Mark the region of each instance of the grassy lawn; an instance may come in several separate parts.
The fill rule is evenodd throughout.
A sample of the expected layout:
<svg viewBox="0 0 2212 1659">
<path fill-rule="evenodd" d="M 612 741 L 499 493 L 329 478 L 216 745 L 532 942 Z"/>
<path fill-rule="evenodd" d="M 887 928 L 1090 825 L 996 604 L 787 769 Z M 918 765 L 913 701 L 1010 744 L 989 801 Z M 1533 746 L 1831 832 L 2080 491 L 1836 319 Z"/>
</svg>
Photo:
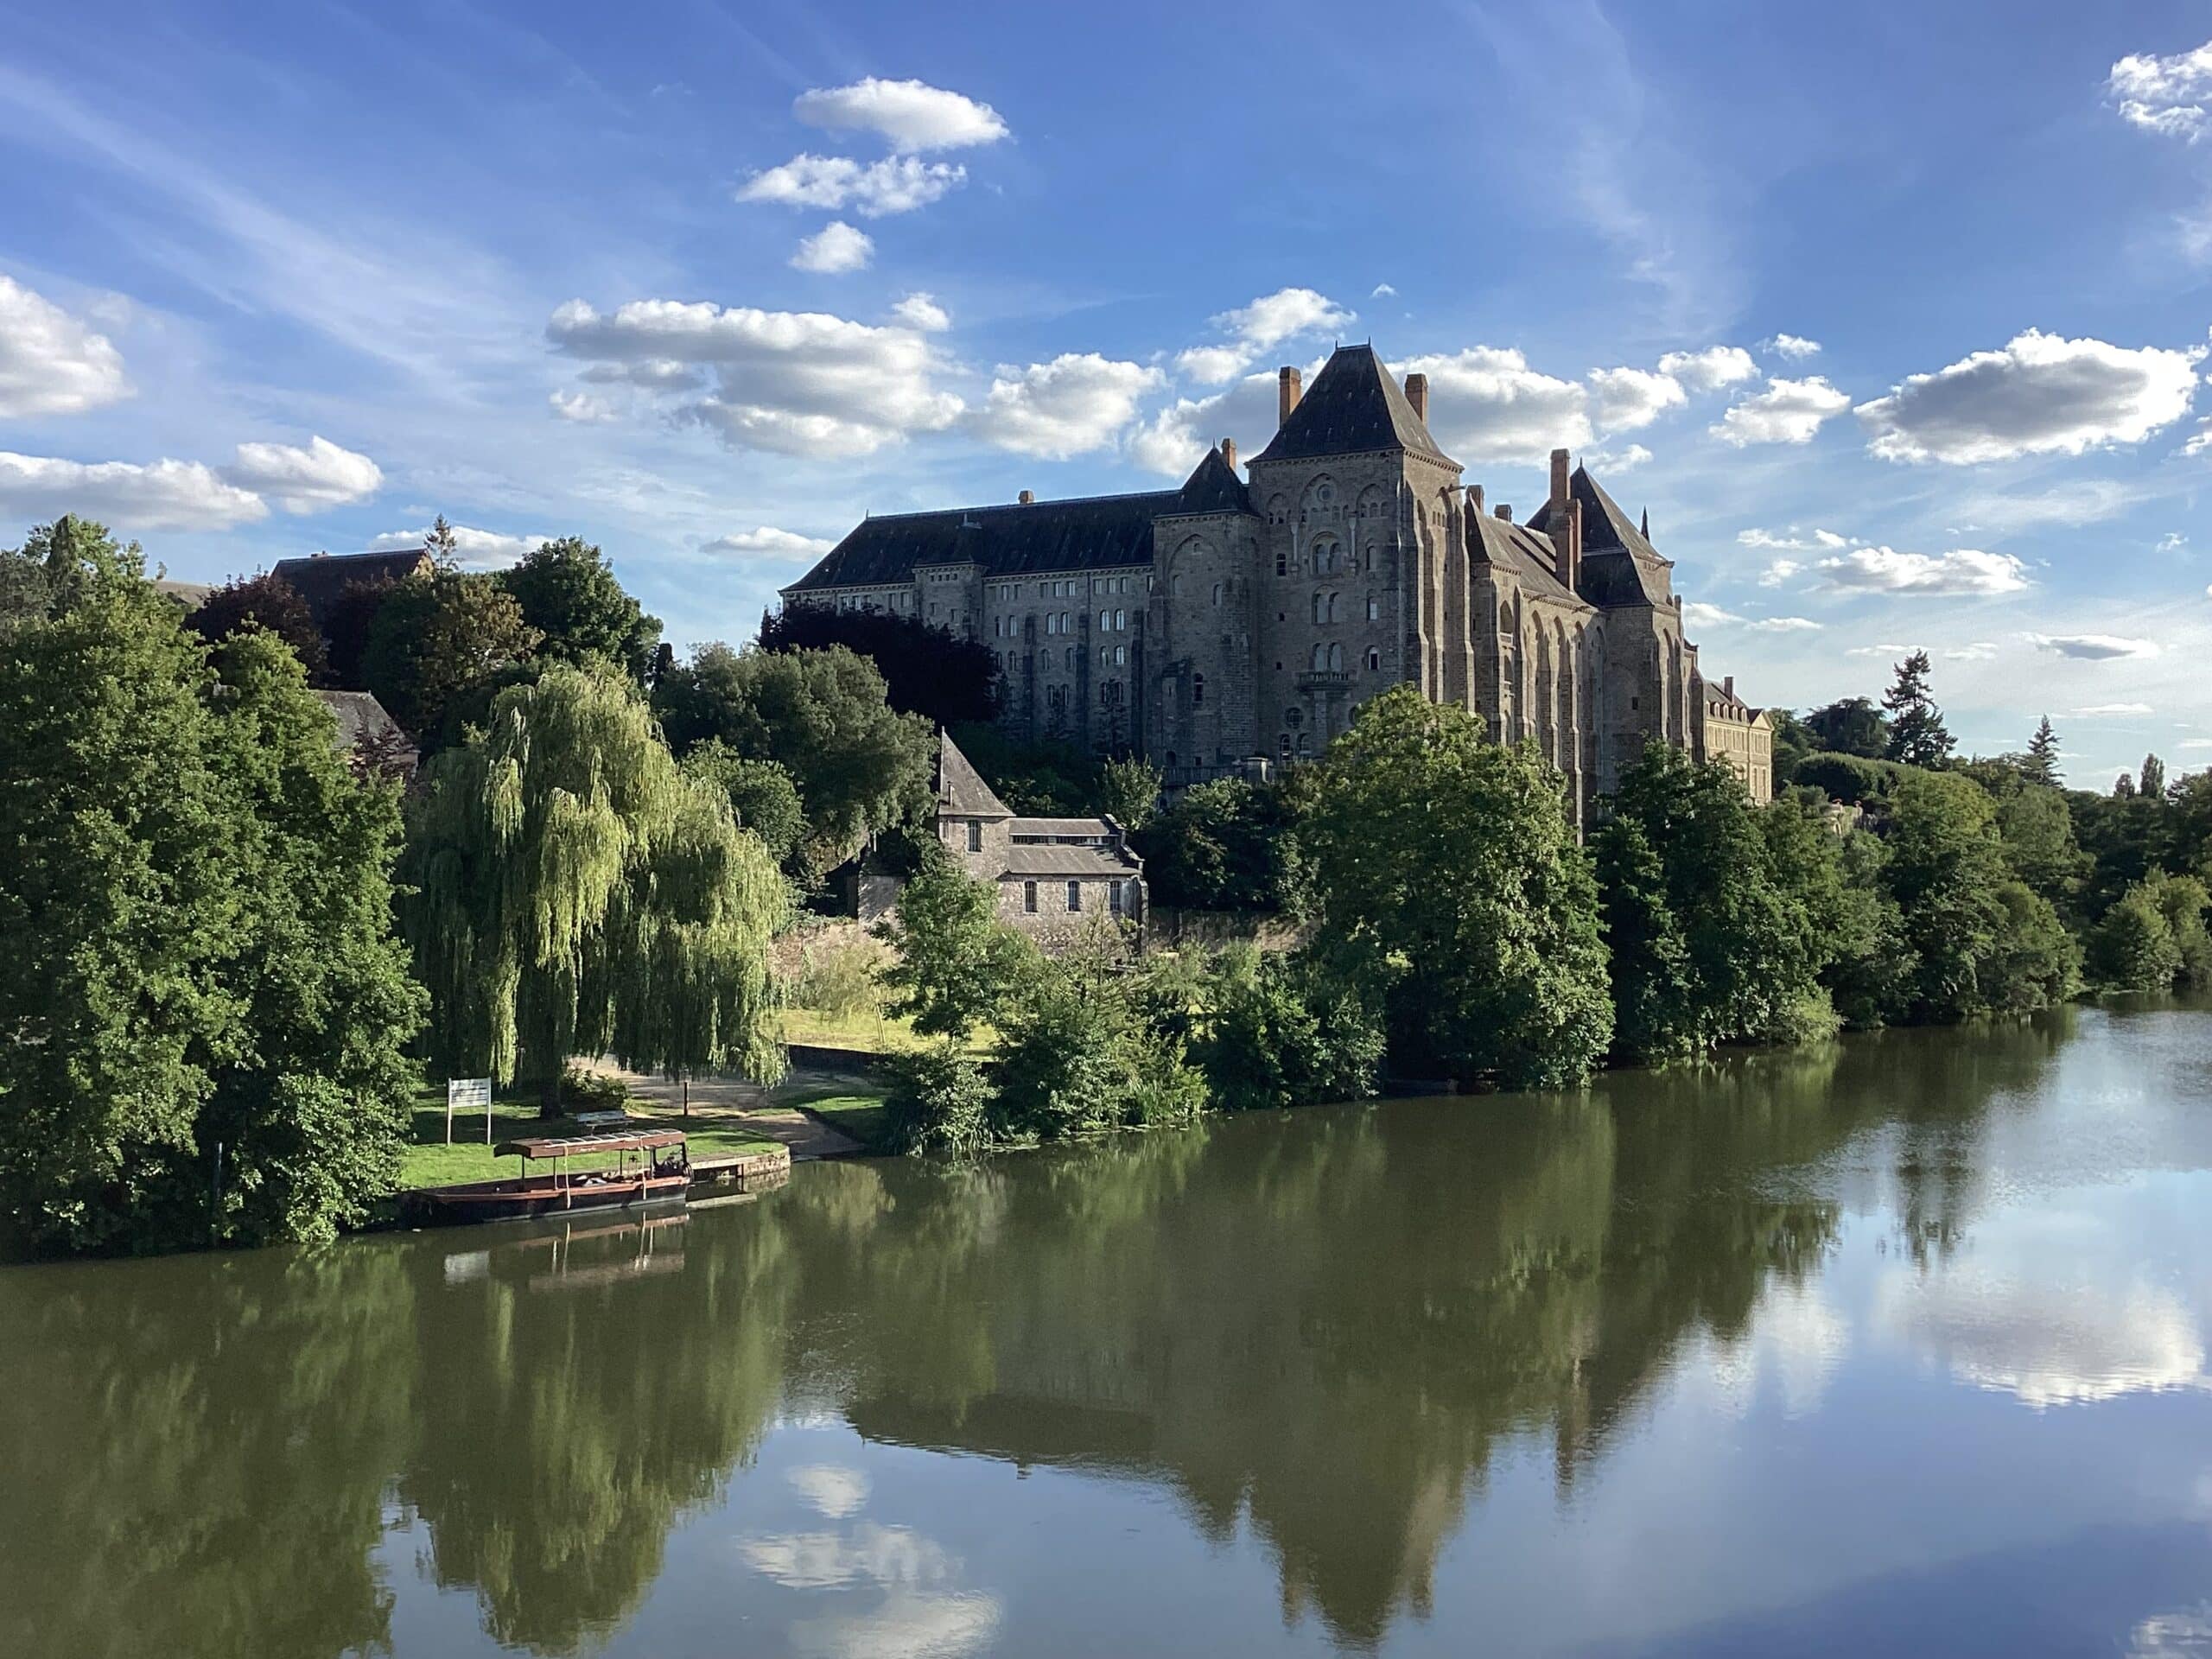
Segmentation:
<svg viewBox="0 0 2212 1659">
<path fill-rule="evenodd" d="M 873 1150 L 883 1147 L 885 1101 L 880 1094 L 827 1094 L 798 1102 L 836 1128 Z"/>
<path fill-rule="evenodd" d="M 522 1161 L 513 1157 L 496 1158 L 486 1144 L 483 1113 L 455 1113 L 453 1128 L 454 1145 L 447 1146 L 442 1084 L 418 1096 L 410 1144 L 404 1152 L 400 1186 L 408 1189 L 512 1177 L 521 1170 Z M 639 1111 L 633 1104 L 630 1121 L 637 1128 L 677 1128 L 686 1130 L 688 1151 L 694 1160 L 746 1154 L 767 1150 L 779 1144 L 716 1116 L 696 1115 L 687 1120 L 676 1114 Z M 540 1120 L 535 1099 L 495 1097 L 491 1135 L 495 1144 L 522 1136 L 547 1136 L 590 1132 L 570 1119 Z M 568 1166 L 581 1171 L 615 1162 L 614 1154 L 573 1159 Z"/>
<path fill-rule="evenodd" d="M 889 1052 L 914 1048 L 919 1042 L 906 1020 L 871 1013 L 837 1015 L 798 1007 L 780 1009 L 783 1041 L 874 1052 Z"/>
</svg>

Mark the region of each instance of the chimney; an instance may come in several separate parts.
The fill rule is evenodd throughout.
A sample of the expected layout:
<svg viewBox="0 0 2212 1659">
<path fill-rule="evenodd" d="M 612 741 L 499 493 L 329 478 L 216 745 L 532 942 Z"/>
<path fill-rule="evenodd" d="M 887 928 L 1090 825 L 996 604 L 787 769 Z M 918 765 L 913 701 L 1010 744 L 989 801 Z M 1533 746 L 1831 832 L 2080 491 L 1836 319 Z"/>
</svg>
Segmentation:
<svg viewBox="0 0 2212 1659">
<path fill-rule="evenodd" d="M 1563 512 L 1570 492 L 1570 454 L 1567 448 L 1554 448 L 1551 453 L 1551 492 L 1548 502 L 1554 519 Z"/>
<path fill-rule="evenodd" d="M 1425 373 L 1410 372 L 1405 377 L 1404 386 L 1405 394 L 1415 414 L 1425 424 L 1427 416 L 1428 382 Z"/>
<path fill-rule="evenodd" d="M 1300 371 L 1294 366 L 1284 365 L 1279 371 L 1279 426 L 1287 422 L 1299 403 L 1302 391 L 1302 378 Z"/>
<path fill-rule="evenodd" d="M 1732 674 L 1724 677 L 1723 687 L 1725 696 L 1732 700 L 1734 698 L 1733 680 Z"/>
<path fill-rule="evenodd" d="M 1494 517 L 1509 524 L 1512 522 L 1512 507 L 1507 504 L 1500 504 L 1496 507 Z"/>
<path fill-rule="evenodd" d="M 1479 516 L 1484 509 L 1484 487 L 1479 484 L 1467 486 L 1465 496 L 1470 512 Z"/>
<path fill-rule="evenodd" d="M 1219 448 L 1223 460 L 1233 474 L 1236 470 L 1237 462 L 1236 447 L 1233 438 L 1224 437 L 1220 442 Z"/>
<path fill-rule="evenodd" d="M 1035 499 L 1033 490 L 1024 489 L 1018 493 L 1018 504 L 1025 505 L 1033 505 Z"/>
</svg>

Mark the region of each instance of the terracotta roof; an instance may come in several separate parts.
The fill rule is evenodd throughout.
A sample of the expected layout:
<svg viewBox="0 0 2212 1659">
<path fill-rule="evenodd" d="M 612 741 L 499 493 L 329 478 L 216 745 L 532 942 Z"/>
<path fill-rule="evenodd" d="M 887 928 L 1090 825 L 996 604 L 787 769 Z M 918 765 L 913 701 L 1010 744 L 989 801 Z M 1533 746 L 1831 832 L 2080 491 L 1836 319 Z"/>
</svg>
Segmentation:
<svg viewBox="0 0 2212 1659">
<path fill-rule="evenodd" d="M 340 596 L 352 587 L 402 581 L 432 564 L 427 549 L 418 548 L 346 555 L 320 554 L 277 561 L 270 574 L 286 582 L 298 593 L 319 626 L 324 626 Z"/>
<path fill-rule="evenodd" d="M 1396 382 L 1370 345 L 1338 346 L 1255 461 L 1287 460 L 1404 449 L 1456 467 L 1441 451 Z"/>
<path fill-rule="evenodd" d="M 1011 819 L 1014 815 L 1000 800 L 947 734 L 939 733 L 937 791 L 939 815 L 996 819 Z"/>
</svg>

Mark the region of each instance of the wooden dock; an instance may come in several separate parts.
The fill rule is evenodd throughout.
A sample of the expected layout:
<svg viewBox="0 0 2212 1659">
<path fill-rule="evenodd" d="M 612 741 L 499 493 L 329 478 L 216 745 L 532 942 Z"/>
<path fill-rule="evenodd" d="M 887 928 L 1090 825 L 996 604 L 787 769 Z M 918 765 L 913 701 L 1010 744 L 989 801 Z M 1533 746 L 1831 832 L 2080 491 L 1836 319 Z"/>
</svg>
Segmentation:
<svg viewBox="0 0 2212 1659">
<path fill-rule="evenodd" d="M 692 1159 L 690 1165 L 692 1194 L 698 1195 L 729 1191 L 753 1192 L 782 1185 L 790 1179 L 791 1157 L 788 1147 L 779 1146 L 756 1153 Z"/>
</svg>

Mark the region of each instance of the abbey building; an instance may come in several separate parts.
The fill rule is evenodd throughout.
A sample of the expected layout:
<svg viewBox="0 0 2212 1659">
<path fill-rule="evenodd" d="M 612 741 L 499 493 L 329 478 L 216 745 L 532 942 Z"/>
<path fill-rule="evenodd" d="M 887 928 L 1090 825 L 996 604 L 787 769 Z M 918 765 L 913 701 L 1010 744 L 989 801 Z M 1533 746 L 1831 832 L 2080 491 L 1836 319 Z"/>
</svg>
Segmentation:
<svg viewBox="0 0 2212 1659">
<path fill-rule="evenodd" d="M 1770 795 L 1770 734 L 1763 712 L 1736 697 L 1732 678 L 1707 683 L 1671 586 L 1671 564 L 1587 471 L 1554 451 L 1549 498 L 1522 522 L 1471 486 L 1427 431 L 1425 378 L 1394 381 L 1370 346 L 1338 347 L 1307 390 L 1295 368 L 1281 370 L 1278 430 L 1239 477 L 1233 444 L 1209 452 L 1179 490 L 1077 499 L 868 518 L 783 595 L 785 601 L 913 614 L 982 642 L 998 652 L 1007 690 L 1004 719 L 1022 734 L 1141 752 L 1176 784 L 1317 756 L 1363 701 L 1402 680 L 1476 712 L 1499 741 L 1533 738 L 1566 777 L 1582 816 L 1655 738 L 1736 766 L 1758 800 Z"/>
</svg>

